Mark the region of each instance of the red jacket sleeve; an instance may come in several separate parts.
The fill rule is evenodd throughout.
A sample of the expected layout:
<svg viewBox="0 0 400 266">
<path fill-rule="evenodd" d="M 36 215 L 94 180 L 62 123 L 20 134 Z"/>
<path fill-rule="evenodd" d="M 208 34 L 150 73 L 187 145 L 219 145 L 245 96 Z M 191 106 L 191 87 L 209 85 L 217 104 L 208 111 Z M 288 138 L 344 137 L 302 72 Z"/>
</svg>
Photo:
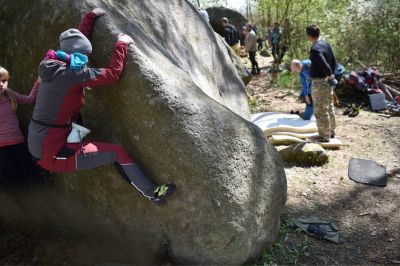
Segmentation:
<svg viewBox="0 0 400 266">
<path fill-rule="evenodd" d="M 81 82 L 79 85 L 80 87 L 93 86 L 99 86 L 108 85 L 118 81 L 124 68 L 125 63 L 125 59 L 127 55 L 128 51 L 128 44 L 123 42 L 116 42 L 115 47 L 110 64 L 107 68 L 87 68 L 81 71 L 78 75 Z"/>
<path fill-rule="evenodd" d="M 36 97 L 38 92 L 39 84 L 39 80 L 37 80 L 34 85 L 32 89 L 31 90 L 30 94 L 28 96 L 19 94 L 20 93 L 15 92 L 16 100 L 18 104 L 32 104 L 36 101 Z"/>
<path fill-rule="evenodd" d="M 85 14 L 80 23 L 78 28 L 88 39 L 92 31 L 96 17 L 96 16 L 93 12 L 89 12 Z"/>
</svg>

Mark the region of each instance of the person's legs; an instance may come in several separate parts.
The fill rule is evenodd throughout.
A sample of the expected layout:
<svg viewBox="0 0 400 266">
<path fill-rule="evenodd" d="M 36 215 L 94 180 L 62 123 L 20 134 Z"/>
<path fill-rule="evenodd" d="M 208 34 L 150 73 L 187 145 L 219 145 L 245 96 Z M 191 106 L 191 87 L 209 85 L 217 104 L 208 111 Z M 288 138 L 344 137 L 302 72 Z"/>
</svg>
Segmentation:
<svg viewBox="0 0 400 266">
<path fill-rule="evenodd" d="M 96 142 L 84 142 L 81 144 L 68 144 L 64 147 L 72 150 L 73 154 L 72 156 L 60 157 L 45 160 L 45 159 L 40 160 L 38 164 L 49 171 L 58 172 L 71 172 L 81 170 L 90 169 L 104 165 L 110 164 L 114 164 L 124 179 L 140 191 L 145 196 L 152 199 L 156 196 L 155 192 L 157 188 L 156 184 L 152 180 L 145 176 L 138 166 L 132 161 L 126 151 L 121 146 L 113 144 Z"/>
<path fill-rule="evenodd" d="M 276 59 L 278 64 L 281 64 L 281 58 L 280 45 L 278 44 L 276 44 Z"/>
<path fill-rule="evenodd" d="M 288 48 L 284 45 L 283 45 L 279 54 L 279 63 L 282 63 L 282 60 L 286 53 L 287 49 Z"/>
<path fill-rule="evenodd" d="M 329 101 L 328 109 L 329 117 L 330 127 L 331 133 L 330 131 L 331 137 L 335 137 L 336 133 L 335 132 L 336 128 L 336 124 L 335 111 L 332 94 L 334 93 L 332 89 L 330 94 Z"/>
<path fill-rule="evenodd" d="M 260 69 L 258 63 L 256 59 L 256 52 L 254 52 L 254 61 L 256 69 L 257 74 L 261 73 L 260 72 Z"/>
<path fill-rule="evenodd" d="M 278 49 L 277 44 L 272 44 L 272 54 L 275 61 L 278 59 L 278 55 L 277 57 L 278 54 L 277 47 Z"/>
<path fill-rule="evenodd" d="M 138 166 L 134 164 L 125 150 L 121 146 L 113 144 L 105 143 L 93 142 L 84 144 L 84 151 L 77 154 L 77 170 L 91 169 L 106 164 L 114 164 L 122 177 L 141 192 L 145 197 L 154 198 L 154 192 L 157 187 L 152 180 L 145 176 Z"/>
<path fill-rule="evenodd" d="M 16 188 L 23 184 L 24 177 L 19 174 L 21 170 L 18 161 L 20 160 L 18 150 L 19 144 L 11 145 L 0 148 L 0 179 L 2 184 L 9 188 Z"/>
<path fill-rule="evenodd" d="M 313 114 L 313 107 L 312 103 L 311 105 L 306 104 L 306 107 L 302 117 L 304 121 L 305 120 L 310 120 Z"/>
<path fill-rule="evenodd" d="M 28 150 L 26 143 L 22 143 L 15 146 L 15 154 L 17 158 L 16 160 L 16 164 L 18 168 L 18 173 L 21 178 L 26 182 L 32 182 L 34 183 L 39 181 L 39 173 L 37 167 L 36 168 L 34 164 L 31 155 Z"/>
<path fill-rule="evenodd" d="M 306 90 L 302 87 L 299 97 L 300 98 L 304 98 L 306 95 Z"/>
<path fill-rule="evenodd" d="M 255 52 L 249 52 L 249 58 L 251 62 L 252 66 L 252 70 L 251 72 L 252 74 L 256 74 L 255 58 Z"/>
<path fill-rule="evenodd" d="M 7 171 L 8 171 L 7 166 L 7 160 L 6 162 L 7 156 L 7 151 L 5 147 L 0 147 L 0 181 L 2 184 L 5 180 Z"/>
<path fill-rule="evenodd" d="M 322 80 L 313 80 L 313 85 L 312 96 L 314 107 L 314 114 L 316 118 L 317 125 L 319 134 L 321 138 L 325 140 L 329 140 L 331 132 L 330 128 L 328 108 L 329 104 L 329 99 L 331 98 L 330 89 L 329 85 L 326 80 L 320 79 Z"/>
<path fill-rule="evenodd" d="M 260 73 L 260 68 L 259 70 L 258 62 L 256 60 L 256 52 L 249 52 L 250 62 L 251 60 L 252 66 L 252 74 L 256 74 Z"/>
</svg>

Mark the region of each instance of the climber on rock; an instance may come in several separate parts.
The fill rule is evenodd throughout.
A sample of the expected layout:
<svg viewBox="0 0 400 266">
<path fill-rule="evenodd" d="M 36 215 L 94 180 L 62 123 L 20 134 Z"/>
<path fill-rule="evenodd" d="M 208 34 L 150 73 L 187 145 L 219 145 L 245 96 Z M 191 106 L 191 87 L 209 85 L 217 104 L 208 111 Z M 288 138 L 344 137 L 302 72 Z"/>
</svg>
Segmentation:
<svg viewBox="0 0 400 266">
<path fill-rule="evenodd" d="M 175 184 L 166 184 L 158 186 L 141 171 L 123 148 L 118 145 L 106 143 L 83 141 L 80 135 L 80 131 L 73 128 L 78 119 L 80 110 L 84 103 L 84 88 L 88 86 L 92 87 L 108 85 L 118 81 L 123 70 L 129 45 L 134 43 L 131 37 L 124 34 L 119 34 L 110 64 L 107 68 L 87 68 L 88 59 L 87 55 L 91 54 L 92 46 L 88 38 L 91 32 L 96 18 L 105 14 L 104 9 L 96 8 L 91 12 L 87 13 L 83 18 L 78 29 L 70 29 L 63 32 L 59 37 L 60 47 L 58 51 L 49 50 L 46 56 L 39 66 L 40 83 L 35 107 L 29 127 L 28 144 L 31 154 L 37 159 L 40 166 L 50 171 L 57 172 L 70 172 L 85 169 L 89 169 L 108 164 L 114 164 L 124 179 L 136 188 L 146 197 L 157 204 L 163 203 L 175 190 Z M 69 137 L 75 129 L 79 137 L 78 141 L 70 141 Z"/>
</svg>

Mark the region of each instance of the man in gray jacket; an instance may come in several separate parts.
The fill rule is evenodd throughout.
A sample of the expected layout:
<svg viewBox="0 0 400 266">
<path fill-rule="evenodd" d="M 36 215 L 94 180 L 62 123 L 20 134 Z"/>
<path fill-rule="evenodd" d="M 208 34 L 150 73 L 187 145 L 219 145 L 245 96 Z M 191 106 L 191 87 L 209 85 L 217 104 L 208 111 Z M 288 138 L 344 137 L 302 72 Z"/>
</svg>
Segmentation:
<svg viewBox="0 0 400 266">
<path fill-rule="evenodd" d="M 247 35 L 246 33 L 245 44 L 245 51 L 249 53 L 249 57 L 252 64 L 252 70 L 251 72 L 253 75 L 260 74 L 260 69 L 256 60 L 257 42 L 257 37 L 255 33 L 251 24 L 247 24 L 246 27 Z"/>
</svg>

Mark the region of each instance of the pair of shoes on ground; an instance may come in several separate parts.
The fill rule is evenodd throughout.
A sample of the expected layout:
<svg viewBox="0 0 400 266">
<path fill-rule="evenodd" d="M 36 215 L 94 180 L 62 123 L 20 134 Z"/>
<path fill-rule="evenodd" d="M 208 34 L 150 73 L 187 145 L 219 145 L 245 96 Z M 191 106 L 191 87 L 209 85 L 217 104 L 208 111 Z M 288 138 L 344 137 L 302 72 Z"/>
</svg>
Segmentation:
<svg viewBox="0 0 400 266">
<path fill-rule="evenodd" d="M 294 114 L 299 115 L 301 114 L 300 111 L 293 111 L 293 109 L 290 113 L 290 114 Z"/>
<path fill-rule="evenodd" d="M 353 104 L 354 105 L 352 105 L 346 109 L 345 110 L 343 113 L 343 115 L 346 115 L 350 117 L 354 117 L 358 116 L 359 112 L 359 110 L 360 108 Z"/>
<path fill-rule="evenodd" d="M 174 184 L 163 184 L 165 185 L 157 186 L 155 190 L 155 192 L 154 190 L 155 195 L 152 199 L 151 197 L 151 201 L 156 204 L 159 205 L 165 202 L 169 196 L 170 197 L 172 195 L 176 188 L 176 185 Z"/>
</svg>

